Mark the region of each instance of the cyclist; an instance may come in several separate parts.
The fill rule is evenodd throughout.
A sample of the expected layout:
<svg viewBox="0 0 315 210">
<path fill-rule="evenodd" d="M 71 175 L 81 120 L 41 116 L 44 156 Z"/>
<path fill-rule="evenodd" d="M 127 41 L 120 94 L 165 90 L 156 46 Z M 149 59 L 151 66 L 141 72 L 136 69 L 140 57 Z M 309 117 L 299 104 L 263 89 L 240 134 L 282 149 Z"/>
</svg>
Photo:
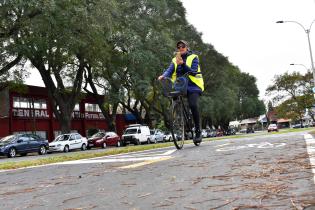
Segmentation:
<svg viewBox="0 0 315 210">
<path fill-rule="evenodd" d="M 187 92 L 188 103 L 192 113 L 195 126 L 195 135 L 194 142 L 199 143 L 202 141 L 202 137 L 200 127 L 200 117 L 199 113 L 198 104 L 199 98 L 204 90 L 204 84 L 200 68 L 198 56 L 190 50 L 187 42 L 183 40 L 179 40 L 176 45 L 178 55 L 180 52 L 180 55 L 173 58 L 171 64 L 158 79 L 161 80 L 167 77 L 171 78 L 174 83 L 177 77 L 181 76 L 188 72 L 189 72 L 189 78 Z"/>
</svg>

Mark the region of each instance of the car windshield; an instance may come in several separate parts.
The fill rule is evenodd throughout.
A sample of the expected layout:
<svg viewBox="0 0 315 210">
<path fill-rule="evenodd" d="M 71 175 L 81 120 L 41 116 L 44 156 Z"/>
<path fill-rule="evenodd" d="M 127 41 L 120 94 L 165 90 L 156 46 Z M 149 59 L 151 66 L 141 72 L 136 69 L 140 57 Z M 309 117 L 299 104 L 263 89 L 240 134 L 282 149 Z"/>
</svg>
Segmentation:
<svg viewBox="0 0 315 210">
<path fill-rule="evenodd" d="M 54 141 L 65 141 L 69 140 L 70 135 L 68 134 L 64 135 L 61 135 L 57 137 Z"/>
<path fill-rule="evenodd" d="M 7 136 L 5 137 L 0 139 L 1 144 L 2 143 L 5 143 L 10 142 L 14 140 L 16 136 L 14 135 L 9 135 L 11 136 Z"/>
<path fill-rule="evenodd" d="M 101 138 L 105 136 L 105 134 L 103 133 L 97 133 L 93 135 L 92 134 L 92 138 Z"/>
<path fill-rule="evenodd" d="M 151 130 L 150 133 L 152 135 L 154 135 L 154 130 Z"/>
<path fill-rule="evenodd" d="M 133 134 L 137 133 L 137 129 L 136 128 L 134 129 L 127 129 L 125 132 L 125 134 Z"/>
</svg>

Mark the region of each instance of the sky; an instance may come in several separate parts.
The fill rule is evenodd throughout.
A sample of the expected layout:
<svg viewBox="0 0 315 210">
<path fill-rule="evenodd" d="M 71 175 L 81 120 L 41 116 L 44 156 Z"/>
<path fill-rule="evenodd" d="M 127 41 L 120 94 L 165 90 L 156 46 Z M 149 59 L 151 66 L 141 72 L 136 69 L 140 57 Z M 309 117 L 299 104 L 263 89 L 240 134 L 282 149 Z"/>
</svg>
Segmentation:
<svg viewBox="0 0 315 210">
<path fill-rule="evenodd" d="M 202 38 L 205 43 L 209 43 L 213 45 L 217 51 L 227 57 L 232 64 L 239 67 L 242 72 L 247 72 L 253 75 L 257 78 L 257 85 L 260 92 L 260 99 L 268 100 L 265 91 L 268 86 L 272 84 L 273 76 L 289 72 L 298 71 L 302 73 L 306 73 L 306 68 L 311 69 L 311 62 L 308 44 L 307 35 L 303 28 L 297 24 L 293 23 L 276 24 L 277 20 L 292 21 L 296 21 L 303 25 L 308 30 L 312 22 L 315 18 L 315 0 L 209 0 L 181 0 L 187 12 L 186 17 L 189 23 L 195 26 L 196 29 L 203 34 Z M 310 33 L 310 37 L 313 53 L 315 56 L 315 22 Z M 291 65 L 292 63 L 305 65 Z"/>
</svg>

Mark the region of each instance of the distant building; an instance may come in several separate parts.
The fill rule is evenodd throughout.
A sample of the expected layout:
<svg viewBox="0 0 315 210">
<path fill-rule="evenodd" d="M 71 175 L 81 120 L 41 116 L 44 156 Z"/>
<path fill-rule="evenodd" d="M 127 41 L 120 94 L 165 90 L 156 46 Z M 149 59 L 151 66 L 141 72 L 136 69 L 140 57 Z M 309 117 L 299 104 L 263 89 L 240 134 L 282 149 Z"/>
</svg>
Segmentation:
<svg viewBox="0 0 315 210">
<path fill-rule="evenodd" d="M 240 123 L 241 129 L 245 129 L 249 127 L 254 127 L 256 125 L 258 118 L 250 118 L 242 120 L 241 121 Z"/>
<path fill-rule="evenodd" d="M 269 124 L 277 124 L 278 117 L 277 116 L 276 112 L 274 111 L 271 111 L 267 112 L 266 116 L 268 120 Z"/>
<path fill-rule="evenodd" d="M 59 123 L 53 113 L 51 103 L 48 97 L 48 93 L 45 87 L 27 86 L 27 89 L 25 93 L 19 93 L 4 86 L 0 88 L 0 138 L 11 134 L 22 133 L 28 133 L 33 132 L 51 141 L 58 135 L 61 133 Z M 84 98 L 76 105 L 72 114 L 72 119 L 71 128 L 72 132 L 79 132 L 81 135 L 86 136 L 89 129 L 94 128 L 101 130 L 108 130 L 108 124 L 97 104 L 94 98 L 88 97 Z M 117 132 L 121 135 L 126 125 L 135 122 L 134 116 L 129 114 L 127 115 L 118 114 L 116 120 L 116 126 Z"/>
<path fill-rule="evenodd" d="M 290 128 L 291 126 L 291 119 L 281 118 L 276 120 L 278 121 L 277 122 L 278 128 Z"/>
</svg>

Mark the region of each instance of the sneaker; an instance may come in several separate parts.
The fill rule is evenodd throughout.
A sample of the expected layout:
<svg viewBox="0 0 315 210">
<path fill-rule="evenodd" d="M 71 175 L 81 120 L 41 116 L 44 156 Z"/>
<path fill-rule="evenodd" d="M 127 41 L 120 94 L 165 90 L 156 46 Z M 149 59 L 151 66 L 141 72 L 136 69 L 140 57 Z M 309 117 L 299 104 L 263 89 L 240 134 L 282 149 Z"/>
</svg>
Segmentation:
<svg viewBox="0 0 315 210">
<path fill-rule="evenodd" d="M 202 140 L 201 132 L 199 129 L 197 132 L 196 130 L 194 141 L 196 143 L 200 143 Z"/>
</svg>

